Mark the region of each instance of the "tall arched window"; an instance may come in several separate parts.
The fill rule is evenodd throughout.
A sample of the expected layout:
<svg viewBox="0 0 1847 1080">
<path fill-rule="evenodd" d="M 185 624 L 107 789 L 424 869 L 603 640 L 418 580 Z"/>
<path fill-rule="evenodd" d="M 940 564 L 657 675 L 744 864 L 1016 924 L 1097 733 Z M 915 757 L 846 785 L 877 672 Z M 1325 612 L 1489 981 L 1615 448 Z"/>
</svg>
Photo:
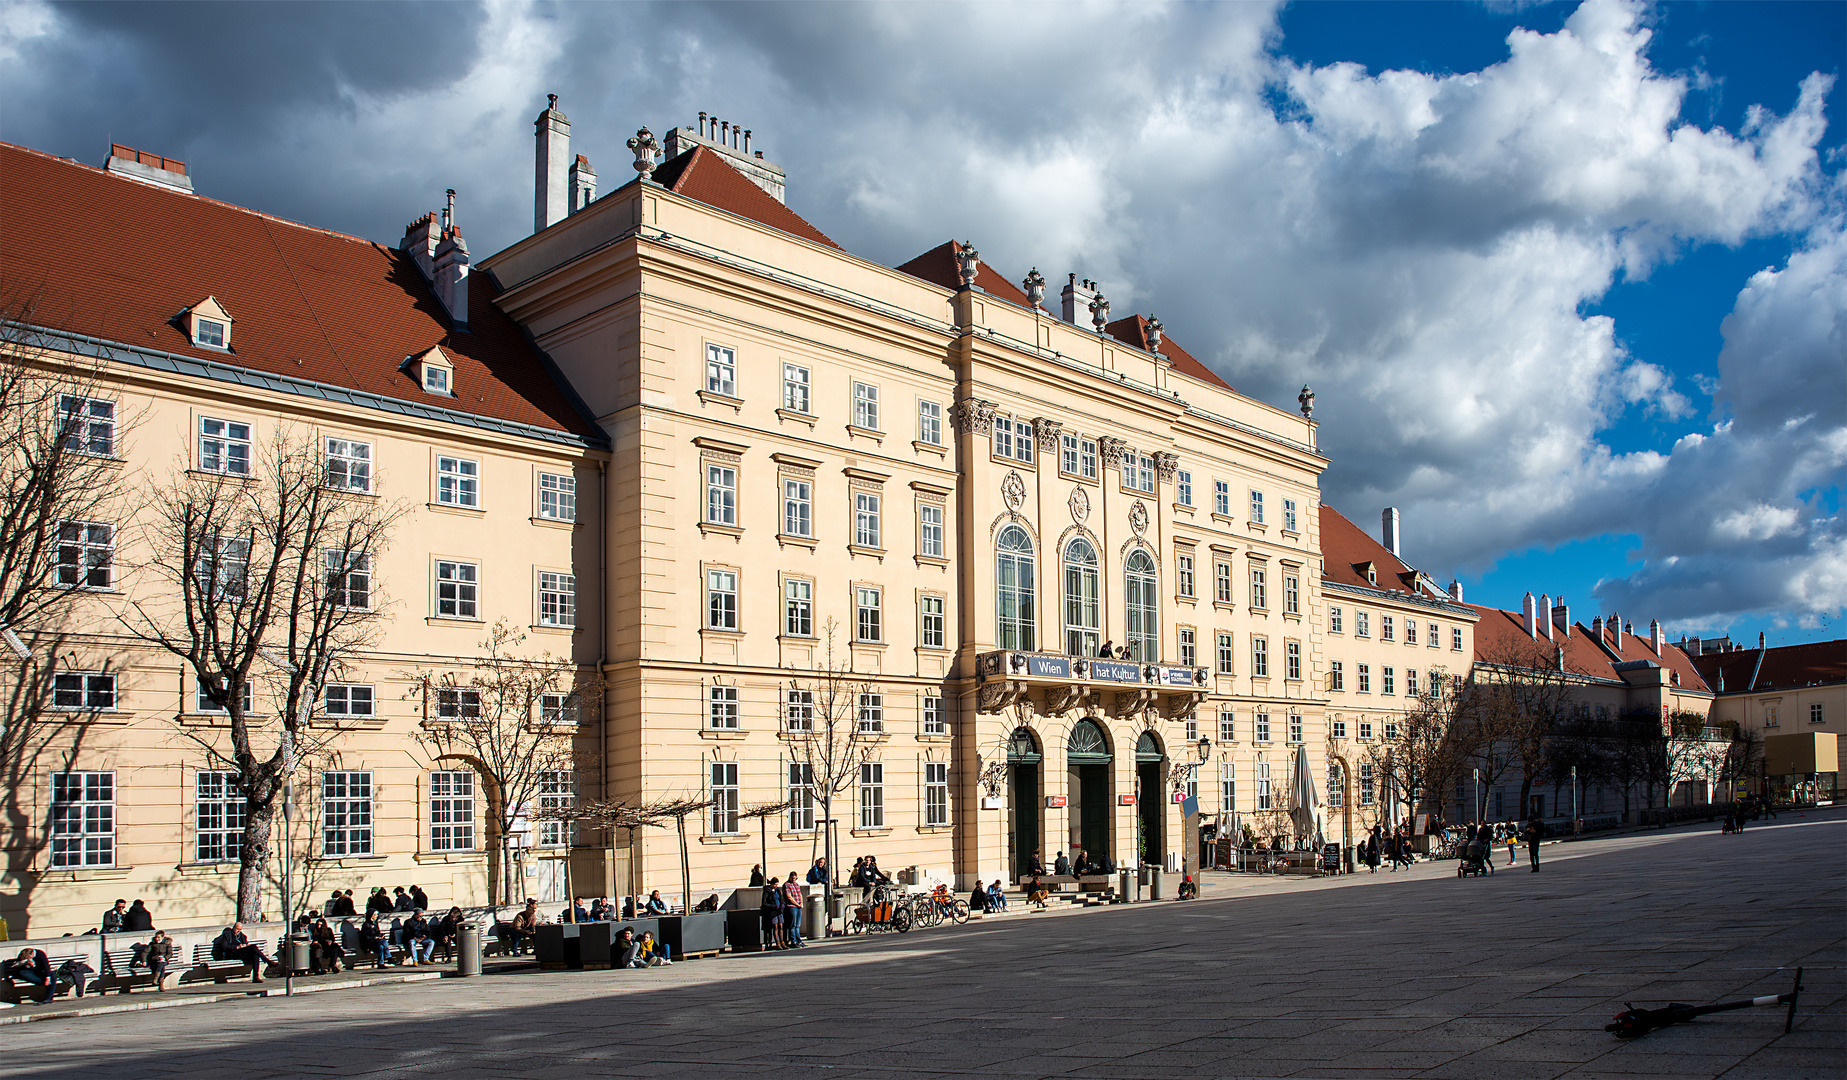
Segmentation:
<svg viewBox="0 0 1847 1080">
<path fill-rule="evenodd" d="M 1067 654 L 1075 656 L 1096 656 L 1100 650 L 1101 638 L 1099 561 L 1095 548 L 1086 540 L 1080 537 L 1071 541 L 1064 553 L 1064 605 Z"/>
<path fill-rule="evenodd" d="M 1033 545 L 1025 530 L 1017 526 L 1008 526 L 998 537 L 996 580 L 998 623 L 998 648 L 1033 651 L 1036 647 L 1034 594 L 1035 585 Z"/>
<path fill-rule="evenodd" d="M 1159 656 L 1158 584 L 1153 560 L 1145 551 L 1136 550 L 1129 557 L 1125 565 L 1126 613 L 1125 638 L 1133 658 L 1142 661 L 1156 661 Z"/>
</svg>

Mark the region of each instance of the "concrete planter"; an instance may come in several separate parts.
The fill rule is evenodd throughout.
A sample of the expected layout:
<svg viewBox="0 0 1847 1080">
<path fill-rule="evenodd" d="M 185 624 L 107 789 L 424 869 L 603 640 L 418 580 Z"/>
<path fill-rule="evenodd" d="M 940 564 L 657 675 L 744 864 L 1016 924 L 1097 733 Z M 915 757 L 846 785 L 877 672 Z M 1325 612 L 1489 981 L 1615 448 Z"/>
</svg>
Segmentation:
<svg viewBox="0 0 1847 1080">
<path fill-rule="evenodd" d="M 580 944 L 580 924 L 554 924 L 548 923 L 537 926 L 534 942 L 535 953 L 542 969 L 581 969 L 583 965 Z"/>
</svg>

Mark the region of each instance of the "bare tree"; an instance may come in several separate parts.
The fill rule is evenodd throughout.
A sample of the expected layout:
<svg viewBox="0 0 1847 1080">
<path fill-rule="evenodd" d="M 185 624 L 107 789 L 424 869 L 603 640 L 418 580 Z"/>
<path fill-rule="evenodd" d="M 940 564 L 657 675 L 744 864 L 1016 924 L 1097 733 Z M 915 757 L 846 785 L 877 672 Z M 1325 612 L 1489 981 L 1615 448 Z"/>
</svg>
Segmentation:
<svg viewBox="0 0 1847 1080">
<path fill-rule="evenodd" d="M 284 431 L 255 450 L 230 440 L 211 448 L 210 475 L 183 474 L 153 495 L 146 545 L 150 555 L 142 570 L 160 584 L 152 599 L 136 599 L 119 618 L 131 635 L 180 659 L 196 680 L 201 709 L 182 706 L 182 713 L 207 713 L 213 724 L 179 726 L 220 767 L 235 772 L 246 815 L 239 853 L 238 917 L 259 920 L 275 812 L 301 756 L 324 751 L 347 730 L 340 717 L 312 716 L 323 687 L 376 638 L 382 612 L 371 571 L 403 509 L 368 495 L 354 495 L 355 477 L 345 471 L 333 476 L 315 441 Z M 258 687 L 267 690 L 268 714 L 258 710 Z"/>
<path fill-rule="evenodd" d="M 1581 680 L 1564 669 L 1563 649 L 1549 640 L 1518 639 L 1487 653 L 1476 663 L 1469 710 L 1484 738 L 1489 734 L 1503 747 L 1510 770 L 1518 770 L 1521 779 L 1518 816 L 1527 817 L 1533 783 L 1545 774 L 1556 731 L 1577 712 L 1576 693 Z"/>
<path fill-rule="evenodd" d="M 882 723 L 875 725 L 871 717 L 861 715 L 862 699 L 873 691 L 870 684 L 856 679 L 838 665 L 835 652 L 836 621 L 830 617 L 824 625 L 824 661 L 816 679 L 792 683 L 785 724 L 791 740 L 791 759 L 805 783 L 791 783 L 791 796 L 798 809 L 812 810 L 814 801 L 820 804 L 821 824 L 833 821 L 833 799 L 857 784 L 862 766 L 871 760 L 883 738 Z M 823 885 L 825 910 L 832 912 L 832 891 L 838 874 L 836 840 L 829 826 L 828 875 Z"/>
<path fill-rule="evenodd" d="M 1378 782 L 1388 790 L 1402 793 L 1409 803 L 1408 810 L 1414 814 L 1420 805 L 1433 805 L 1441 817 L 1441 797 L 1449 782 L 1457 775 L 1463 755 L 1456 738 L 1466 732 L 1459 718 L 1469 703 L 1467 693 L 1458 693 L 1452 684 L 1434 671 L 1424 690 L 1401 716 L 1387 722 L 1378 739 L 1366 743 L 1364 754 Z M 1387 822 L 1388 827 L 1395 827 L 1396 822 Z"/>
<path fill-rule="evenodd" d="M 561 789 L 568 774 L 574 782 L 577 770 L 576 735 L 584 712 L 602 699 L 601 676 L 546 651 L 534 656 L 521 654 L 525 636 L 501 619 L 491 626 L 476 655 L 456 669 L 417 668 L 405 673 L 412 685 L 407 695 L 419 699 L 423 720 L 417 738 L 434 759 L 464 764 L 478 776 L 497 833 L 487 877 L 490 904 L 509 903 L 513 895 L 511 848 L 518 823 L 533 818 L 543 793 L 575 799 Z M 568 829 L 551 839 L 569 843 Z"/>
</svg>

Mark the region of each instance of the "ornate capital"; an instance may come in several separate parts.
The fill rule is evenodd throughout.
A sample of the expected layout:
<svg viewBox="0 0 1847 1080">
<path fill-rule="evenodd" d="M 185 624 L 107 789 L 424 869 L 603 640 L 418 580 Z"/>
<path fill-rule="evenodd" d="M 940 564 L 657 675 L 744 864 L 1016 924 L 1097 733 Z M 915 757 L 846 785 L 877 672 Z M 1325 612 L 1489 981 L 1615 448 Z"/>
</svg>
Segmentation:
<svg viewBox="0 0 1847 1080">
<path fill-rule="evenodd" d="M 1057 449 L 1062 429 L 1062 422 L 1053 420 L 1043 417 L 1038 417 L 1033 420 L 1034 429 L 1038 445 L 1041 450 L 1048 451 Z"/>
<path fill-rule="evenodd" d="M 998 411 L 999 407 L 996 403 L 973 397 L 967 397 L 956 403 L 950 410 L 950 420 L 955 429 L 962 433 L 986 433 Z"/>
<path fill-rule="evenodd" d="M 1160 478 L 1163 482 L 1172 482 L 1176 475 L 1179 460 L 1178 455 L 1172 452 L 1163 451 L 1152 454 L 1152 458 Z"/>
<path fill-rule="evenodd" d="M 1108 467 L 1114 467 L 1119 464 L 1122 454 L 1127 445 L 1125 440 L 1109 436 L 1099 436 L 1097 441 L 1104 465 Z"/>
</svg>

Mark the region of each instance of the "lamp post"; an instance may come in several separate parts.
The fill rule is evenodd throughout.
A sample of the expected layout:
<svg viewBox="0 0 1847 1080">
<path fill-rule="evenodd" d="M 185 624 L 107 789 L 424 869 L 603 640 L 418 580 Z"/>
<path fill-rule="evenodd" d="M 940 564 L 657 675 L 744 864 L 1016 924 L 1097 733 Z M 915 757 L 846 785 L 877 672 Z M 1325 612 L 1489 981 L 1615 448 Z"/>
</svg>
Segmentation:
<svg viewBox="0 0 1847 1080">
<path fill-rule="evenodd" d="M 1573 809 L 1572 818 L 1574 835 L 1578 834 L 1581 829 L 1577 768 L 1574 764 L 1570 770 L 1570 777 L 1572 793 L 1572 803 Z"/>
</svg>

